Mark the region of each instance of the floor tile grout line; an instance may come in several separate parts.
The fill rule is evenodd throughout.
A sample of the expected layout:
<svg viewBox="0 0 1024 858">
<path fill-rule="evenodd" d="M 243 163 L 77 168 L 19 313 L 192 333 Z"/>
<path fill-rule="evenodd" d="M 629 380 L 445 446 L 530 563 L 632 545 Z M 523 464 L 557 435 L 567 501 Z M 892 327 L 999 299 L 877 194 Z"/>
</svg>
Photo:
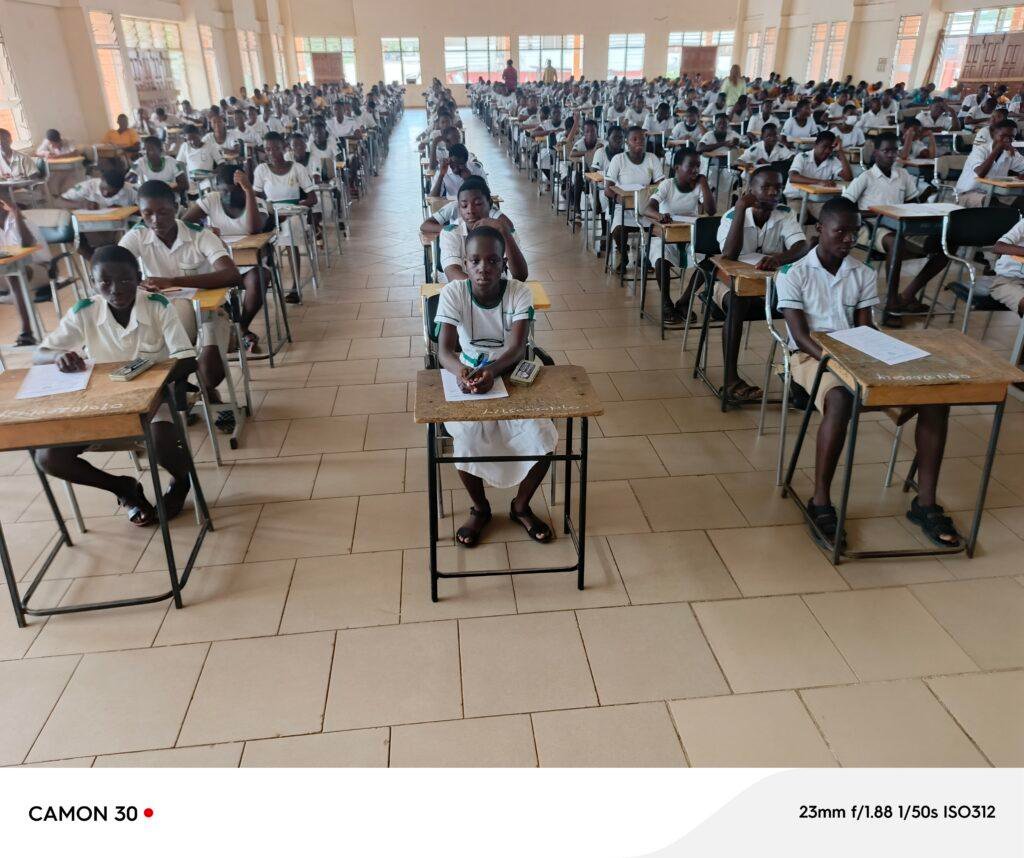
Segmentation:
<svg viewBox="0 0 1024 858">
<path fill-rule="evenodd" d="M 188 703 L 184 710 L 181 721 L 178 727 L 172 747 L 176 747 L 193 704 L 200 683 L 215 642 L 206 643 L 206 648 L 201 665 L 192 688 Z"/>
<path fill-rule="evenodd" d="M 85 658 L 87 654 L 81 654 L 70 672 L 59 693 L 55 698 L 53 703 L 49 709 L 46 716 L 28 747 L 22 759 L 22 764 L 26 763 L 56 709 Z"/>
</svg>

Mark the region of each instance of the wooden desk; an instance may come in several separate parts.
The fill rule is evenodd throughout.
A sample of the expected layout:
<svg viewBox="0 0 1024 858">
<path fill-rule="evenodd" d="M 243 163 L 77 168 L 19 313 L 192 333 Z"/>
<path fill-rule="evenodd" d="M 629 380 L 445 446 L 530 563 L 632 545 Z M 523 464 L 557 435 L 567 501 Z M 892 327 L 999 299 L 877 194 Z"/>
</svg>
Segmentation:
<svg viewBox="0 0 1024 858">
<path fill-rule="evenodd" d="M 260 264 L 263 251 L 276 236 L 276 232 L 268 232 L 237 237 L 231 236 L 221 238 L 236 265 L 243 266 L 255 266 Z"/>
<path fill-rule="evenodd" d="M 507 383 L 508 398 L 484 400 L 477 402 L 446 402 L 439 370 L 418 371 L 414 418 L 417 424 L 427 424 L 427 447 L 429 542 L 429 565 L 432 602 L 438 600 L 438 580 L 448 578 L 565 572 L 577 572 L 577 588 L 584 588 L 586 535 L 586 508 L 589 418 L 603 414 L 604 408 L 584 369 L 574 366 L 545 366 L 533 384 L 527 388 Z M 538 461 L 565 462 L 563 485 L 563 530 L 572 540 L 577 552 L 577 561 L 573 565 L 523 569 L 500 569 L 469 572 L 441 572 L 437 565 L 438 521 L 438 469 L 440 464 L 479 461 Z M 438 425 L 447 422 L 467 422 L 542 418 L 566 420 L 565 452 L 534 456 L 486 457 L 437 456 L 436 431 Z M 572 481 L 571 466 L 574 461 L 579 463 L 578 526 L 571 521 Z M 574 452 L 574 422 L 580 420 L 579 452 Z"/>
<path fill-rule="evenodd" d="M 1004 196 L 1015 196 L 1024 195 L 1024 179 L 1020 179 L 1004 178 L 1002 179 L 985 177 L 976 179 L 978 183 L 986 186 L 987 190 L 987 194 L 986 205 L 991 205 L 993 196 L 997 195 Z"/>
<path fill-rule="evenodd" d="M 33 450 L 43 447 L 80 446 L 104 441 L 141 440 L 145 443 L 170 579 L 170 590 L 162 594 L 104 602 L 41 608 L 30 607 L 29 602 L 59 551 L 65 545 L 72 546 L 71 538 L 44 472 L 36 464 L 36 470 L 60 533 L 60 537 L 47 556 L 22 598 L 1 527 L 0 532 L 0 557 L 17 623 L 24 628 L 26 615 L 43 616 L 153 603 L 172 598 L 177 608 L 182 607 L 181 591 L 185 586 L 207 531 L 212 529 L 212 523 L 184 433 L 184 426 L 165 389 L 166 380 L 176 362 L 167 360 L 128 382 L 113 382 L 107 376 L 119 363 L 96 364 L 86 390 L 25 400 L 15 398 L 28 370 L 10 370 L 0 375 L 0 451 Z M 175 426 L 188 457 L 189 474 L 196 505 L 204 519 L 179 579 L 175 562 L 155 453 L 150 421 L 163 401 L 170 404 Z M 123 527 L 128 528 L 132 525 L 126 520 Z"/>
<path fill-rule="evenodd" d="M 686 243 L 691 240 L 692 226 L 691 222 L 674 222 L 666 224 L 657 222 L 653 222 L 651 226 L 652 235 L 661 237 L 665 243 L 673 244 L 676 243 Z"/>
<path fill-rule="evenodd" d="M 721 255 L 712 257 L 713 263 L 725 282 L 731 286 L 731 291 L 739 297 L 763 298 L 766 293 L 767 280 L 775 275 L 774 271 L 761 270 L 745 262 L 728 259 Z"/>
<path fill-rule="evenodd" d="M 428 195 L 426 198 L 426 203 L 430 213 L 433 214 L 452 201 L 447 198 L 442 196 L 434 196 Z"/>
<path fill-rule="evenodd" d="M 257 271 L 260 293 L 263 298 L 262 304 L 267 337 L 267 351 L 263 354 L 248 356 L 249 360 L 268 360 L 270 367 L 274 369 L 274 358 L 284 343 L 292 341 L 283 290 L 272 255 L 268 258 L 271 264 L 271 286 L 276 298 L 275 305 L 276 319 L 283 321 L 284 329 L 283 336 L 278 323 L 276 345 L 274 341 L 266 294 L 267 288 L 265 267 L 262 263 L 265 254 L 270 253 L 271 244 L 276 236 L 276 231 L 237 237 L 221 237 L 236 266 L 253 266 Z"/>
<path fill-rule="evenodd" d="M 0 276 L 13 276 L 17 281 L 26 306 L 29 310 L 29 315 L 37 341 L 41 341 L 45 334 L 40 315 L 35 305 L 30 291 L 27 270 L 31 262 L 31 255 L 39 250 L 39 246 L 24 247 L 10 246 L 0 246 L 0 250 L 10 255 L 0 258 Z"/>
<path fill-rule="evenodd" d="M 838 509 L 838 533 L 842 533 L 846 518 L 860 415 L 864 408 L 934 405 L 996 405 L 970 533 L 957 548 L 941 548 L 892 551 L 847 551 L 841 542 L 831 543 L 818 532 L 836 564 L 843 558 L 905 557 L 966 552 L 969 558 L 974 552 L 1009 386 L 1024 382 L 1024 372 L 959 331 L 927 329 L 914 331 L 894 331 L 891 336 L 927 351 L 926 357 L 891 366 L 875 359 L 825 334 L 813 334 L 824 351 L 795 443 L 782 489 L 783 496 L 790 494 L 813 528 L 804 503 L 793 490 L 792 481 L 824 370 L 831 370 L 853 397 L 845 471 Z M 911 468 L 904 485 L 905 492 L 913 485 L 916 463 Z"/>
<path fill-rule="evenodd" d="M 800 192 L 801 204 L 801 210 L 799 218 L 799 223 L 802 228 L 805 224 L 809 202 L 821 202 L 843 193 L 845 185 L 809 183 L 801 182 L 790 182 L 790 187 Z"/>
<path fill-rule="evenodd" d="M 75 210 L 72 215 L 77 224 L 77 228 L 80 233 L 97 232 L 125 232 L 128 228 L 129 220 L 139 212 L 138 206 L 131 205 L 106 209 L 90 210 Z"/>
<path fill-rule="evenodd" d="M 71 169 L 85 162 L 84 156 L 80 155 L 73 155 L 46 159 L 48 165 L 51 169 L 64 170 Z"/>
<path fill-rule="evenodd" d="M 604 183 L 604 176 L 602 172 L 598 171 L 589 171 L 584 173 L 584 178 L 589 181 L 598 184 Z"/>
</svg>

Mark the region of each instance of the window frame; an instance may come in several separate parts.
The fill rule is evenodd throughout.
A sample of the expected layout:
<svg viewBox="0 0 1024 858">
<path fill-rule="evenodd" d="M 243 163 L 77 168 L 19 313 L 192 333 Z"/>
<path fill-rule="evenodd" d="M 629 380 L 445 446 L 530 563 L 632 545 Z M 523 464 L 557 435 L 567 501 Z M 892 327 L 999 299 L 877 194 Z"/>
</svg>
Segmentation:
<svg viewBox="0 0 1024 858">
<path fill-rule="evenodd" d="M 386 70 L 388 64 L 387 53 L 398 54 L 398 61 L 401 71 L 401 78 L 399 82 L 402 85 L 422 85 L 422 56 L 420 38 L 416 36 L 394 36 L 390 37 L 381 37 L 382 64 Z M 415 80 L 409 81 L 409 75 L 406 69 L 407 62 L 411 65 L 412 60 L 406 61 L 406 56 L 411 57 L 415 54 L 416 74 Z M 390 49 L 385 45 L 390 42 L 397 42 L 397 50 Z M 406 42 L 415 42 L 415 47 L 407 46 Z M 385 80 L 385 84 L 392 82 Z"/>
<path fill-rule="evenodd" d="M 646 33 L 610 33 L 608 37 L 608 49 L 606 71 L 606 80 L 617 78 L 632 80 L 638 80 L 644 77 L 644 67 L 646 40 Z M 639 68 L 630 68 L 630 53 L 639 50 Z M 612 57 L 621 52 L 621 63 L 617 63 Z M 622 45 L 613 45 L 613 39 L 623 39 Z"/>
<path fill-rule="evenodd" d="M 560 79 L 564 80 L 571 76 L 578 78 L 582 73 L 583 50 L 585 46 L 583 34 L 553 34 L 547 35 L 533 34 L 521 35 L 518 38 L 519 81 L 524 82 L 539 81 L 548 58 L 557 58 L 558 62 L 551 63 L 558 72 Z M 529 58 L 536 53 L 537 67 L 531 67 Z M 557 39 L 557 45 L 552 43 Z"/>
<path fill-rule="evenodd" d="M 212 24 L 199 23 L 198 27 L 200 47 L 207 79 L 208 95 L 213 105 L 225 98 L 218 65 Z"/>
<path fill-rule="evenodd" d="M 1019 16 L 1018 25 L 1024 25 L 1024 5 L 1016 4 L 947 12 L 938 35 L 928 78 L 936 82 L 937 89 L 942 90 L 958 84 L 966 51 L 967 42 L 970 36 L 996 34 L 1011 32 L 1014 16 Z M 981 29 L 978 24 L 985 14 L 996 13 L 996 20 L 993 29 Z"/>
<path fill-rule="evenodd" d="M 116 117 L 121 114 L 131 116 L 133 112 L 133 104 L 129 92 L 127 72 L 119 19 L 113 11 L 100 9 L 89 9 L 89 30 L 101 82 L 103 98 L 108 114 L 109 127 L 116 127 Z M 100 41 L 97 32 L 97 23 L 99 16 L 106 16 L 109 20 L 109 27 L 104 27 L 110 35 L 110 40 Z"/>
<path fill-rule="evenodd" d="M 481 77 L 488 82 L 500 81 L 502 72 L 506 62 L 511 56 L 511 40 L 509 36 L 487 35 L 489 36 L 444 36 L 443 50 L 445 71 L 444 80 L 447 85 L 468 85 L 476 82 Z M 470 70 L 471 63 L 470 54 L 484 54 L 486 70 L 481 75 L 479 69 Z M 450 60 L 461 55 L 462 67 L 451 67 Z M 484 40 L 484 47 L 470 47 L 470 40 Z M 454 79 L 461 74 L 462 80 Z"/>
<path fill-rule="evenodd" d="M 293 47 L 296 61 L 297 83 L 313 83 L 312 53 L 340 53 L 342 62 L 342 76 L 347 83 L 356 79 L 356 60 L 355 37 L 347 36 L 294 36 Z M 338 46 L 336 49 L 330 45 L 331 41 L 336 41 Z"/>
<path fill-rule="evenodd" d="M 917 55 L 917 48 L 922 29 L 923 15 L 919 14 L 901 16 L 899 20 L 896 40 L 890 72 L 890 87 L 899 82 L 909 84 L 914 62 Z M 911 46 L 909 60 L 905 65 L 898 62 L 904 47 L 908 42 Z M 913 34 L 908 34 L 908 25 L 910 21 L 915 21 Z M 905 72 L 900 71 L 905 68 Z"/>
<path fill-rule="evenodd" d="M 730 31 L 671 31 L 669 35 L 666 62 L 666 76 L 671 79 L 680 77 L 682 50 L 685 47 L 717 47 L 715 67 L 715 76 L 723 78 L 728 75 L 732 62 L 732 50 L 735 40 L 735 30 Z"/>
<path fill-rule="evenodd" d="M 8 52 L 2 28 L 0 28 L 0 114 L 6 113 L 10 115 L 10 125 L 3 125 L 12 134 L 12 144 L 15 148 L 31 145 L 32 136 L 12 61 Z"/>
</svg>

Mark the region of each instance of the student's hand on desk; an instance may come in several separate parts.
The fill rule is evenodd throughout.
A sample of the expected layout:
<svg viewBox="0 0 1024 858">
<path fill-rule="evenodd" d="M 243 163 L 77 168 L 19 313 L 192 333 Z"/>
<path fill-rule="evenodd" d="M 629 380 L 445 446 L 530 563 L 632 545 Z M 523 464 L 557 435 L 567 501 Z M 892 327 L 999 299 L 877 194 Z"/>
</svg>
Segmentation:
<svg viewBox="0 0 1024 858">
<path fill-rule="evenodd" d="M 140 283 L 140 288 L 148 292 L 159 292 L 180 288 L 176 278 L 158 277 L 147 277 Z"/>
<path fill-rule="evenodd" d="M 486 393 L 492 389 L 494 382 L 494 376 L 491 368 L 485 367 L 474 370 L 470 368 L 466 367 L 460 380 L 460 386 L 465 392 L 473 394 L 481 394 Z"/>
<path fill-rule="evenodd" d="M 59 371 L 67 373 L 84 371 L 86 367 L 85 361 L 80 355 L 73 351 L 69 351 L 58 356 L 56 360 L 56 365 Z"/>
<path fill-rule="evenodd" d="M 755 269 L 765 271 L 774 271 L 781 265 L 780 261 L 776 255 L 766 255 L 755 264 Z"/>
<path fill-rule="evenodd" d="M 668 213 L 661 213 L 658 218 L 658 222 L 662 224 L 669 224 L 673 222 L 672 214 Z"/>
<path fill-rule="evenodd" d="M 94 211 L 100 209 L 99 204 L 93 201 L 85 201 L 82 206 L 86 210 Z"/>
</svg>

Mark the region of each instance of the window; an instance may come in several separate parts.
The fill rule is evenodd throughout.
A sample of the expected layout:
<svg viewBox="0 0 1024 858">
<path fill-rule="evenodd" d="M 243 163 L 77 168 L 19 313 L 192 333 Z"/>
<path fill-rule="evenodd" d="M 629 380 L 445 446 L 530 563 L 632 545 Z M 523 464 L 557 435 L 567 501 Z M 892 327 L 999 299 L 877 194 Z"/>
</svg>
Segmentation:
<svg viewBox="0 0 1024 858">
<path fill-rule="evenodd" d="M 116 117 L 122 113 L 130 116 L 131 108 L 127 92 L 124 64 L 120 49 L 118 37 L 112 13 L 92 10 L 89 14 L 93 40 L 96 51 L 104 97 L 110 123 L 112 127 L 116 124 Z"/>
<path fill-rule="evenodd" d="M 643 77 L 643 67 L 645 40 L 645 33 L 630 33 L 628 34 L 609 34 L 609 40 L 607 74 L 607 79 L 618 78 L 628 78 L 637 79 Z"/>
<path fill-rule="evenodd" d="M 842 65 L 844 57 L 848 30 L 848 21 L 831 22 L 829 30 L 825 61 L 825 67 L 822 73 L 822 77 L 828 79 L 840 79 L 842 72 Z"/>
<path fill-rule="evenodd" d="M 257 86 L 259 77 L 261 73 L 261 61 L 256 33 L 252 31 L 239 30 L 237 34 L 243 75 L 243 84 L 250 95 Z"/>
<path fill-rule="evenodd" d="M 287 70 L 284 53 L 283 42 L 281 35 L 274 33 L 271 36 L 275 74 L 275 84 L 279 84 L 283 90 L 287 85 Z"/>
<path fill-rule="evenodd" d="M 31 134 L 24 112 L 20 95 L 7 51 L 2 31 L 0 31 L 0 127 L 10 131 L 15 146 L 25 145 L 31 142 Z"/>
<path fill-rule="evenodd" d="M 199 24 L 199 31 L 201 47 L 211 103 L 217 102 L 224 97 L 222 86 L 218 69 L 212 29 L 211 25 Z"/>
<path fill-rule="evenodd" d="M 901 16 L 899 23 L 896 46 L 892 63 L 891 86 L 900 83 L 909 84 L 910 73 L 916 49 L 922 19 L 921 15 Z"/>
<path fill-rule="evenodd" d="M 935 81 L 939 90 L 955 85 L 959 78 L 969 35 L 1018 32 L 1024 29 L 1024 6 L 1008 6 L 971 11 L 955 12 L 947 14 L 931 79 Z"/>
<path fill-rule="evenodd" d="M 176 23 L 122 16 L 121 20 L 132 79 L 135 84 L 140 104 L 150 107 L 150 102 L 191 98 L 179 28 Z"/>
<path fill-rule="evenodd" d="M 582 72 L 583 35 L 519 36 L 519 78 L 520 82 L 539 81 L 543 70 L 549 59 L 558 74 L 559 79 L 564 81 L 570 77 L 579 78 Z"/>
<path fill-rule="evenodd" d="M 825 57 L 825 47 L 828 30 L 828 24 L 824 23 L 813 24 L 811 30 L 811 37 L 808 61 L 805 80 L 808 81 L 820 79 Z"/>
<path fill-rule="evenodd" d="M 745 68 L 748 75 L 754 77 L 761 75 L 761 61 L 763 32 L 752 32 L 748 34 L 745 61 Z"/>
<path fill-rule="evenodd" d="M 774 71 L 774 67 L 777 37 L 777 27 L 769 27 L 765 29 L 764 43 L 760 71 L 760 75 L 765 78 L 769 77 Z"/>
<path fill-rule="evenodd" d="M 718 46 L 715 68 L 715 76 L 724 77 L 728 75 L 732 61 L 732 48 L 734 41 L 734 31 L 682 31 L 684 32 L 669 32 L 669 43 L 667 61 L 667 76 L 674 78 L 680 75 L 682 52 L 683 47 Z"/>
<path fill-rule="evenodd" d="M 397 81 L 404 84 L 422 84 L 419 37 L 408 37 L 394 38 L 381 38 L 383 58 L 384 76 L 386 83 Z"/>
<path fill-rule="evenodd" d="M 510 37 L 488 36 L 476 37 L 445 37 L 445 81 L 449 84 L 466 84 L 475 83 L 480 77 L 486 81 L 501 80 L 501 72 L 510 56 Z"/>
<path fill-rule="evenodd" d="M 303 83 L 315 83 L 315 78 L 312 54 L 317 53 L 340 53 L 342 58 L 342 71 L 345 81 L 356 81 L 356 73 L 354 39 L 350 37 L 295 37 L 298 82 Z"/>
</svg>

